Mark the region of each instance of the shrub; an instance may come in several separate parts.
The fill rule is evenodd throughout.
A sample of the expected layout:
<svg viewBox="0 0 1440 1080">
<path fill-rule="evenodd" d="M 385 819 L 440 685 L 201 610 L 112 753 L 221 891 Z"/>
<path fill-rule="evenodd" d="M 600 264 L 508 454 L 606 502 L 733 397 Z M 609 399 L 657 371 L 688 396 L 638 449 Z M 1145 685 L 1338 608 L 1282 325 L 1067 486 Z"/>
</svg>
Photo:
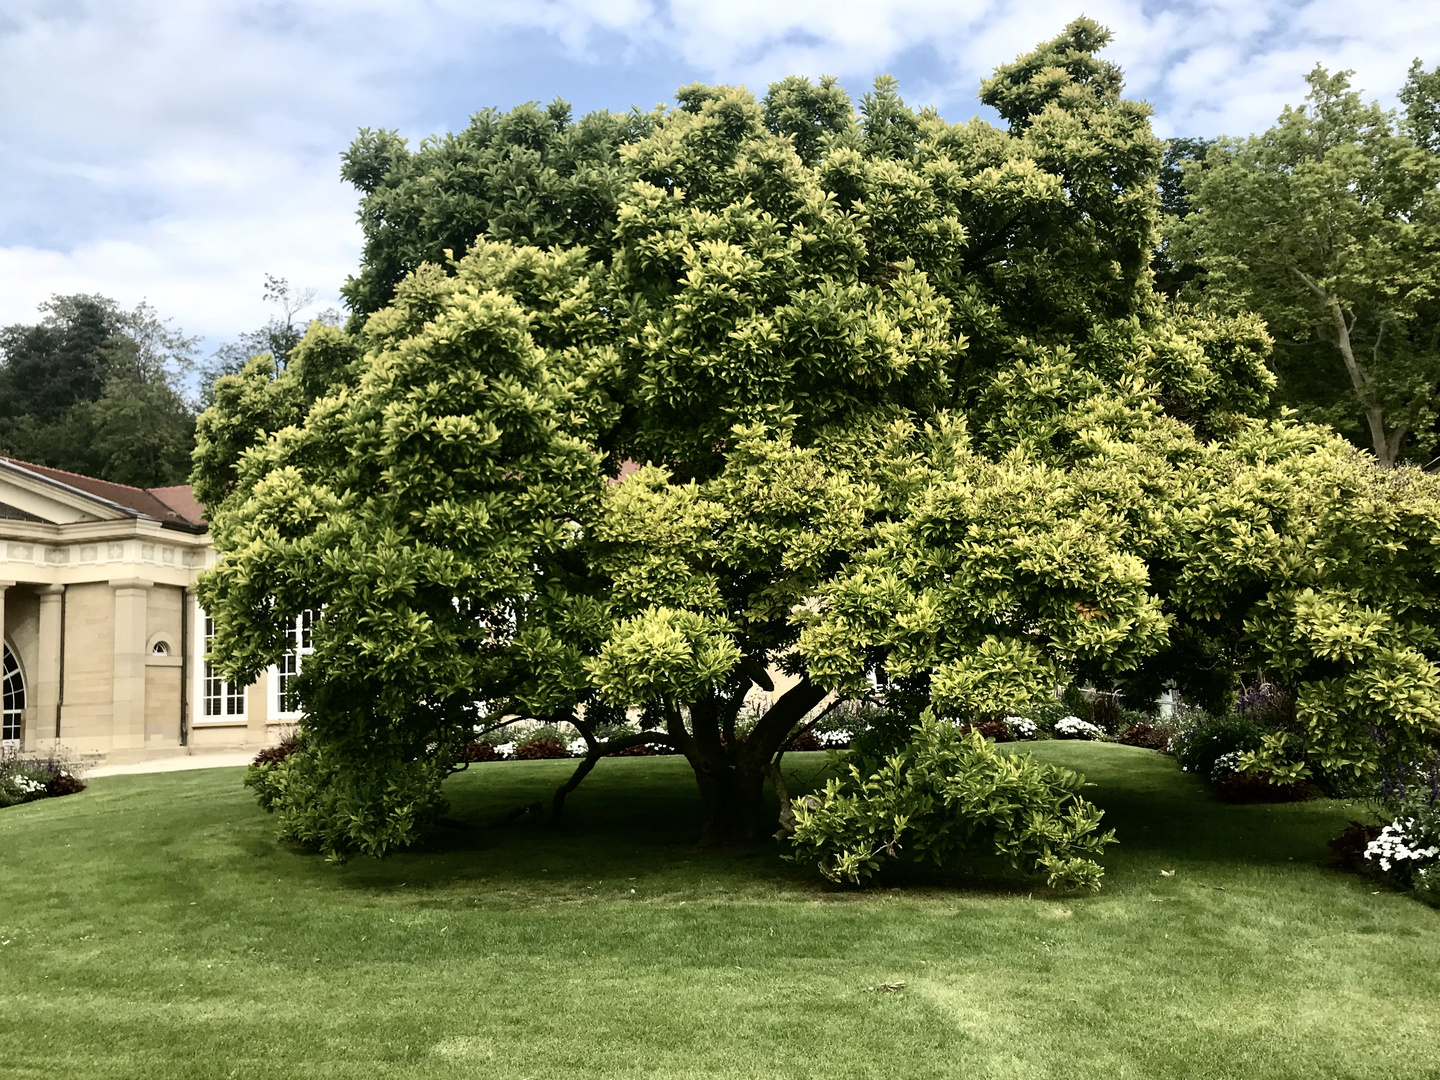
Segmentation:
<svg viewBox="0 0 1440 1080">
<path fill-rule="evenodd" d="M 1369 866 L 1395 885 L 1411 889 L 1430 902 L 1440 904 L 1440 761 L 1434 761 L 1426 769 L 1415 766 L 1400 770 L 1398 776 L 1387 778 L 1381 790 L 1381 801 L 1391 819 L 1367 845 L 1364 856 Z"/>
<path fill-rule="evenodd" d="M 569 750 L 558 738 L 543 736 L 531 739 L 515 747 L 513 757 L 517 760 L 541 760 L 571 757 Z"/>
<path fill-rule="evenodd" d="M 265 748 L 258 752 L 251 765 L 277 764 L 294 752 L 304 749 L 305 745 L 304 736 L 296 729 L 286 734 L 276 746 Z"/>
<path fill-rule="evenodd" d="M 905 859 L 945 866 L 979 854 L 996 854 L 1017 869 L 1044 874 L 1051 887 L 1098 889 L 1103 871 L 1094 860 L 1114 838 L 1113 832 L 1097 833 L 1102 812 L 1077 794 L 1085 782 L 1077 772 L 1040 763 L 1027 754 L 1003 754 L 977 730 L 964 733 L 926 713 L 902 749 L 881 759 L 852 757 L 846 776 L 831 779 L 819 795 L 797 802 L 793 860 L 812 862 L 831 881 L 861 883 L 873 877 L 889 859 Z"/>
<path fill-rule="evenodd" d="M 645 743 L 641 743 L 613 752 L 606 756 L 650 756 L 660 754 L 675 753 L 667 745 L 660 748 Z"/>
<path fill-rule="evenodd" d="M 869 711 L 864 726 L 853 735 L 850 744 L 851 753 L 858 758 L 882 758 L 902 748 L 910 741 L 917 717 L 897 711 L 874 709 Z"/>
<path fill-rule="evenodd" d="M 62 771 L 56 771 L 46 786 L 46 795 L 50 797 L 58 797 L 78 793 L 85 790 L 86 783 L 78 777 L 70 773 Z"/>
<path fill-rule="evenodd" d="M 1027 717 L 1016 715 L 1011 715 L 1004 718 L 1003 722 L 1011 738 L 1017 740 L 1029 740 L 1039 738 L 1041 729 L 1036 721 Z"/>
<path fill-rule="evenodd" d="M 279 837 L 322 852 L 333 861 L 343 861 L 353 854 L 381 855 L 390 850 L 411 845 L 443 812 L 446 805 L 439 786 L 450 771 L 450 762 L 441 756 L 375 762 L 366 772 L 341 767 L 330 757 L 312 746 L 292 751 L 282 761 L 253 764 L 247 769 L 245 784 L 256 791 L 257 801 L 265 811 L 277 814 Z"/>
<path fill-rule="evenodd" d="M 1122 695 L 1118 692 L 1093 691 L 1090 696 L 1091 701 L 1090 722 L 1107 734 L 1117 733 L 1124 724 L 1124 711 L 1122 705 Z"/>
<path fill-rule="evenodd" d="M 960 725 L 958 729 L 962 734 L 974 731 L 986 738 L 998 743 L 1013 741 L 1014 737 L 1008 724 L 1003 721 L 984 721 L 984 722 Z"/>
<path fill-rule="evenodd" d="M 1365 853 L 1371 842 L 1379 836 L 1382 827 L 1375 825 L 1368 825 L 1352 820 L 1341 834 L 1328 841 L 1328 845 L 1336 854 L 1337 859 L 1343 868 L 1356 872 L 1368 870 L 1370 866 L 1365 859 Z"/>
<path fill-rule="evenodd" d="M 485 741 L 483 742 L 471 742 L 465 747 L 463 759 L 470 763 L 503 760 L 503 756 L 498 752 L 494 743 Z"/>
<path fill-rule="evenodd" d="M 1213 776 L 1217 762 L 1227 755 L 1255 751 L 1261 748 L 1264 732 L 1252 719 L 1235 714 L 1213 717 L 1203 713 L 1196 713 L 1188 718 L 1188 723 L 1178 731 L 1171 744 L 1171 750 L 1180 762 L 1182 769 L 1209 779 Z"/>
<path fill-rule="evenodd" d="M 1119 741 L 1123 744 L 1163 752 L 1167 751 L 1170 745 L 1171 735 L 1166 728 L 1144 721 L 1132 724 L 1121 734 Z"/>
<path fill-rule="evenodd" d="M 785 751 L 814 751 L 822 749 L 823 745 L 818 734 L 812 728 L 801 731 L 786 744 Z"/>
</svg>

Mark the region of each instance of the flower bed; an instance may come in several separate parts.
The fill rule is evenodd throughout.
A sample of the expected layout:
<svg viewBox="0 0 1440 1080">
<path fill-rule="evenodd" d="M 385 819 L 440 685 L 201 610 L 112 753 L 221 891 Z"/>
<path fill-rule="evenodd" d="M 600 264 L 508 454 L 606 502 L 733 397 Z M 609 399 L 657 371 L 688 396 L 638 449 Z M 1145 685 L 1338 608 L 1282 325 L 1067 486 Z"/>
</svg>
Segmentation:
<svg viewBox="0 0 1440 1080">
<path fill-rule="evenodd" d="M 8 755 L 0 759 L 0 807 L 77 793 L 84 790 L 86 785 L 69 763 L 55 757 L 42 759 Z"/>
</svg>

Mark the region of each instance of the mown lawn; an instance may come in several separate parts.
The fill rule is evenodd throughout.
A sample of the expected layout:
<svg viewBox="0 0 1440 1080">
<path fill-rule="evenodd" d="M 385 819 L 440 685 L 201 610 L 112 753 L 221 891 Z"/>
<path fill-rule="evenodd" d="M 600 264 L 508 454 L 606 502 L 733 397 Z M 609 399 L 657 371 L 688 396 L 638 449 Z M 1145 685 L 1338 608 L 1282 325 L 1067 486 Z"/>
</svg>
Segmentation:
<svg viewBox="0 0 1440 1080">
<path fill-rule="evenodd" d="M 0 1077 L 932 1077 L 1197 1078 L 1440 1077 L 1440 912 L 1325 867 L 1325 841 L 1359 811 L 1334 802 L 1240 807 L 1215 802 L 1167 757 L 1114 745 L 1043 743 L 1036 753 L 1084 769 L 1122 842 L 1107 857 L 1106 889 L 1097 897 L 1060 897 L 997 883 L 922 883 L 861 893 L 829 888 L 772 852 L 697 850 L 694 786 L 681 759 L 609 759 L 570 800 L 566 825 L 498 824 L 507 809 L 549 793 L 567 762 L 490 763 L 451 780 L 454 821 L 427 851 L 336 867 L 278 844 L 234 770 L 98 779 L 85 794 L 0 810 Z M 787 771 L 812 777 L 824 756 L 792 755 Z"/>
</svg>

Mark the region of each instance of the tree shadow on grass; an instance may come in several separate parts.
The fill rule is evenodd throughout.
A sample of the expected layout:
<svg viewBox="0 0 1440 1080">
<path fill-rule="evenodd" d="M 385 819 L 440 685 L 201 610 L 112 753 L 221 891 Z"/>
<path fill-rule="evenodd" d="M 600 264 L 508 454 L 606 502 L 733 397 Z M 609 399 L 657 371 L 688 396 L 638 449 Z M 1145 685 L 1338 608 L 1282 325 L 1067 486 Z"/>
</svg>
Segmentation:
<svg viewBox="0 0 1440 1080">
<path fill-rule="evenodd" d="M 561 823 L 548 822 L 549 797 L 575 766 L 572 761 L 498 762 L 474 766 L 446 783 L 451 806 L 445 822 L 421 846 L 385 860 L 355 859 L 333 876 L 347 888 L 382 891 L 404 888 L 442 903 L 482 893 L 489 901 L 527 904 L 580 901 L 611 894 L 669 898 L 804 896 L 835 901 L 866 894 L 825 882 L 812 868 L 783 859 L 787 846 L 697 848 L 701 820 L 699 799 L 688 762 L 678 756 L 605 759 L 569 799 Z M 1084 795 L 1106 811 L 1103 827 L 1115 829 L 1120 842 L 1102 858 L 1113 880 L 1129 875 L 1154 876 L 1156 864 L 1183 861 L 1194 870 L 1326 861 L 1326 840 L 1343 829 L 1348 811 L 1327 800 L 1290 804 L 1233 804 L 1218 800 L 1200 780 L 1180 772 L 1174 759 L 1146 750 L 1110 744 L 1039 742 L 1006 747 L 1082 771 L 1090 783 Z M 916 893 L 960 891 L 974 895 L 1020 895 L 1049 892 L 1035 878 L 1009 871 L 998 860 L 979 860 L 956 871 L 898 863 L 883 873 L 877 887 Z M 832 769 L 825 753 L 796 753 L 785 757 L 785 771 L 792 796 L 821 785 Z M 539 802 L 545 814 L 514 816 L 514 810 Z"/>
</svg>

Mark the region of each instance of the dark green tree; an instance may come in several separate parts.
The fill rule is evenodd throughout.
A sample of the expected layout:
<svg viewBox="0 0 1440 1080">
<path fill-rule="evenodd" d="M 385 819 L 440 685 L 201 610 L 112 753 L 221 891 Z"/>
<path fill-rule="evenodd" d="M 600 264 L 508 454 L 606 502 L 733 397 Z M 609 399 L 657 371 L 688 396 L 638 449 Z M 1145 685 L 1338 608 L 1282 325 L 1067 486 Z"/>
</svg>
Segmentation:
<svg viewBox="0 0 1440 1080">
<path fill-rule="evenodd" d="M 128 312 L 104 296 L 57 296 L 40 307 L 45 317 L 37 324 L 12 326 L 0 331 L 0 452 L 25 460 L 137 486 L 158 486 L 184 482 L 194 442 L 194 410 L 180 387 L 190 364 L 195 341 L 172 328 L 145 303 Z"/>
<path fill-rule="evenodd" d="M 1253 311 L 1263 316 L 1276 343 L 1274 363 L 1280 382 L 1280 400 L 1311 418 L 1333 424 L 1387 466 L 1412 456 L 1423 462 L 1433 456 L 1440 381 L 1440 153 L 1433 149 L 1434 77 L 1416 66 L 1405 91 L 1410 109 L 1404 124 L 1375 104 L 1365 104 L 1349 83 L 1350 72 L 1311 71 L 1306 106 L 1286 108 L 1275 126 L 1260 136 L 1220 140 L 1187 175 L 1194 211 L 1172 230 L 1176 260 L 1195 262 L 1204 268 L 1203 302 L 1221 312 Z"/>
</svg>

